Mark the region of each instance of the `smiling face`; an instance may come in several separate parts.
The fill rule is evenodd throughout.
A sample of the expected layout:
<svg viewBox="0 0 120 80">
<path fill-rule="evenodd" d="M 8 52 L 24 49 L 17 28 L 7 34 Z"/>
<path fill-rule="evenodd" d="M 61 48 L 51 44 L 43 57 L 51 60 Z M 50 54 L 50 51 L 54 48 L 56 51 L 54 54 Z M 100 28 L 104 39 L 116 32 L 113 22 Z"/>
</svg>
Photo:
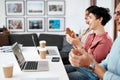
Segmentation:
<svg viewBox="0 0 120 80">
<path fill-rule="evenodd" d="M 120 3 L 119 3 L 115 10 L 114 20 L 115 20 L 118 32 L 119 30 L 120 32 Z"/>
<path fill-rule="evenodd" d="M 85 13 L 85 20 L 86 24 L 89 24 L 88 15 L 89 17 L 89 11 L 86 10 Z"/>
<path fill-rule="evenodd" d="M 101 26 L 101 17 L 100 19 L 96 19 L 96 18 L 91 12 L 88 17 L 89 23 L 89 28 L 92 30 L 96 30 L 96 29 L 100 24 Z"/>
</svg>

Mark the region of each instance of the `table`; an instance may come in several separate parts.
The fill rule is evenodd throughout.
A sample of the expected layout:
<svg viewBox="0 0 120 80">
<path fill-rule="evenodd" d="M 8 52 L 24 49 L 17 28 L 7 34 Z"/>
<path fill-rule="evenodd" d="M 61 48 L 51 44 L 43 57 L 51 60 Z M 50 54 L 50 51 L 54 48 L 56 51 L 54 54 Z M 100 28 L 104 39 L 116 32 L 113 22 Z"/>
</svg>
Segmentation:
<svg viewBox="0 0 120 80">
<path fill-rule="evenodd" d="M 35 72 L 22 72 L 19 67 L 14 55 L 12 52 L 5 53 L 5 52 L 0 51 L 0 80 L 69 80 L 66 72 L 62 61 L 57 47 L 55 46 L 49 46 L 45 47 L 48 49 L 52 49 L 56 50 L 57 54 L 58 55 L 47 55 L 46 59 L 49 63 L 49 71 Z M 42 60 L 38 54 L 38 53 L 35 47 L 23 47 L 22 50 L 24 56 L 26 61 L 28 60 L 29 62 L 29 60 L 33 61 L 37 61 Z M 2 67 L 3 64 L 7 64 L 9 63 L 14 63 L 13 76 L 12 78 L 4 78 Z M 60 57 L 60 61 L 58 62 L 51 62 L 52 57 Z"/>
</svg>

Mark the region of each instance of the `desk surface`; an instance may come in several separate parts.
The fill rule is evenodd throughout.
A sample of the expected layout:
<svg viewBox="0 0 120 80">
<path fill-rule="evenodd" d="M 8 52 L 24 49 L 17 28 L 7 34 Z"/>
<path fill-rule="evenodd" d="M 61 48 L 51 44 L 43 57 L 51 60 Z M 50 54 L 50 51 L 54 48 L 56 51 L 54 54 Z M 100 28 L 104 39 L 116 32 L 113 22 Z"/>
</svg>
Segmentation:
<svg viewBox="0 0 120 80">
<path fill-rule="evenodd" d="M 1 51 L 0 52 L 0 79 L 3 80 L 69 80 L 66 72 L 62 61 L 58 51 L 57 47 L 53 46 L 49 47 L 51 46 L 47 47 L 47 49 L 52 49 L 56 50 L 56 51 L 58 54 L 56 55 L 47 55 L 46 59 L 49 63 L 49 71 L 35 72 L 22 72 L 19 67 L 17 62 L 12 52 L 6 53 L 5 53 Z M 31 61 L 35 60 L 34 61 L 38 60 L 36 61 L 43 60 L 39 58 L 41 57 L 39 56 L 35 47 L 23 47 L 22 51 L 26 61 L 28 60 L 28 61 L 32 60 Z M 9 64 L 7 63 L 13 63 L 14 65 L 13 73 L 13 77 L 11 78 L 4 78 L 2 67 L 2 65 L 7 64 L 5 63 Z M 53 56 L 57 56 L 60 57 L 60 62 L 51 62 L 51 60 Z"/>
</svg>

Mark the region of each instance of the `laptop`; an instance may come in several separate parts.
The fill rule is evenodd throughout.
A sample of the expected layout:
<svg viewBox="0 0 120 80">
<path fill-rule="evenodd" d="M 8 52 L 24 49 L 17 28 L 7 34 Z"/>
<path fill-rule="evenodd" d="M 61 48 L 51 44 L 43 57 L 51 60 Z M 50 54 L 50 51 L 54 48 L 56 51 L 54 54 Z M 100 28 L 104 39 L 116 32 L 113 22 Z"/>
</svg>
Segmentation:
<svg viewBox="0 0 120 80">
<path fill-rule="evenodd" d="M 48 61 L 25 61 L 24 57 L 20 48 L 17 42 L 12 45 L 12 50 L 18 63 L 20 67 L 21 71 L 25 71 L 29 72 L 32 71 L 30 72 L 35 71 L 48 71 L 49 70 L 48 65 Z"/>
</svg>

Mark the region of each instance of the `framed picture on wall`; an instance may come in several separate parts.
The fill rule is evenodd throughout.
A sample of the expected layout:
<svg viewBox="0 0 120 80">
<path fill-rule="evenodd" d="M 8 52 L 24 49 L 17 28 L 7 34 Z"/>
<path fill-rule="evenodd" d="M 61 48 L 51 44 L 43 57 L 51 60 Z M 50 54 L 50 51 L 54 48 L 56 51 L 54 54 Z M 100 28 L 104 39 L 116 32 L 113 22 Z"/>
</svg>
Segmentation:
<svg viewBox="0 0 120 80">
<path fill-rule="evenodd" d="M 8 17 L 10 18 L 6 18 L 7 26 L 7 27 L 9 30 L 10 31 L 24 31 L 24 18 L 17 18 L 19 17 L 14 18 Z"/>
<path fill-rule="evenodd" d="M 45 2 L 41 0 L 28 0 L 30 1 L 27 0 L 26 4 L 27 8 L 26 10 L 27 12 L 26 11 L 27 15 L 44 15 L 45 10 L 44 12 L 44 10 Z"/>
<path fill-rule="evenodd" d="M 90 5 L 93 6 L 91 5 L 96 5 L 96 0 L 90 0 Z"/>
<path fill-rule="evenodd" d="M 49 0 L 51 1 L 47 1 L 47 14 L 50 15 L 65 15 L 65 1 L 57 1 L 59 0 L 55 1 Z"/>
<path fill-rule="evenodd" d="M 11 0 L 5 2 L 6 10 L 6 15 L 24 15 L 24 2 L 22 1 L 18 1 L 14 0 L 10 1 Z"/>
<path fill-rule="evenodd" d="M 27 22 L 26 20 L 27 24 L 27 30 L 30 31 L 36 31 L 34 32 L 39 31 L 44 31 L 44 18 L 27 18 Z"/>
<path fill-rule="evenodd" d="M 48 18 L 47 21 L 48 24 L 47 25 L 48 31 L 64 31 L 65 29 L 65 18 Z"/>
</svg>

